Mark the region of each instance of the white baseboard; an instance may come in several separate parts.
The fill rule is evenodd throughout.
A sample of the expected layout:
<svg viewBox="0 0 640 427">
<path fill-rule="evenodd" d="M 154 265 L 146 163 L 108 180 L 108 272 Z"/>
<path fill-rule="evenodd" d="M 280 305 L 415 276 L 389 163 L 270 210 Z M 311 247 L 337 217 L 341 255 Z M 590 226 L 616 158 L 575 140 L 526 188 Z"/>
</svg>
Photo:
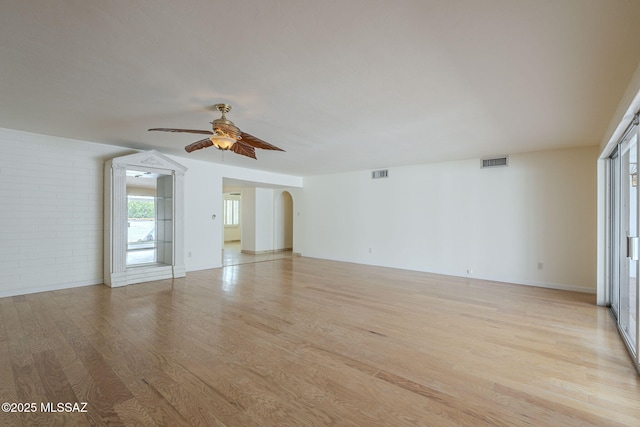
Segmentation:
<svg viewBox="0 0 640 427">
<path fill-rule="evenodd" d="M 189 266 L 186 270 L 186 272 L 198 271 L 211 269 L 220 268 L 223 266 L 222 262 L 218 262 L 218 263 L 207 264 L 195 266 Z"/>
<path fill-rule="evenodd" d="M 271 254 L 279 253 L 288 251 L 292 251 L 292 248 L 285 248 L 281 249 L 266 250 L 260 251 L 253 251 L 241 249 L 241 253 L 246 254 L 254 255 Z"/>
<path fill-rule="evenodd" d="M 589 288 L 575 285 L 558 283 L 530 281 L 519 279 L 477 276 L 478 275 L 462 275 L 447 271 L 429 271 L 421 269 L 414 269 L 402 267 L 378 264 L 373 264 L 356 261 L 336 259 L 326 258 L 314 256 L 306 256 L 311 258 L 328 260 L 374 266 L 388 268 L 422 272 L 429 274 L 434 274 L 459 278 L 469 280 L 475 280 L 500 283 L 521 285 L 568 291 L 596 294 L 597 288 Z"/>
<path fill-rule="evenodd" d="M 505 283 L 512 283 L 520 285 L 539 287 L 561 290 L 565 290 L 569 291 L 587 293 L 596 294 L 597 289 L 593 288 L 587 288 L 574 285 L 551 283 L 528 281 L 509 281 Z M 480 280 L 486 280 L 485 278 Z M 502 280 L 499 282 L 503 282 Z"/>
<path fill-rule="evenodd" d="M 75 288 L 79 287 L 99 285 L 104 284 L 103 278 L 87 281 L 82 281 L 69 283 L 50 285 L 41 287 L 27 288 L 15 289 L 4 291 L 0 291 L 0 298 L 31 294 L 36 293 L 52 291 Z"/>
</svg>

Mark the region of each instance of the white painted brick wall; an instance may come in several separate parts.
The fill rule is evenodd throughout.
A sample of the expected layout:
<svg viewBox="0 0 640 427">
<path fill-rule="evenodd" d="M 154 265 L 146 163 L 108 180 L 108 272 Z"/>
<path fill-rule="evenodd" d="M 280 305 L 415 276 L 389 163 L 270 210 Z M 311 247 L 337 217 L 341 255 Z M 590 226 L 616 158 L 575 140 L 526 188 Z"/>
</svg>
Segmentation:
<svg viewBox="0 0 640 427">
<path fill-rule="evenodd" d="M 103 165 L 107 159 L 132 152 L 123 148 L 23 132 L 0 128 L 0 297 L 56 289 L 102 283 Z"/>
</svg>

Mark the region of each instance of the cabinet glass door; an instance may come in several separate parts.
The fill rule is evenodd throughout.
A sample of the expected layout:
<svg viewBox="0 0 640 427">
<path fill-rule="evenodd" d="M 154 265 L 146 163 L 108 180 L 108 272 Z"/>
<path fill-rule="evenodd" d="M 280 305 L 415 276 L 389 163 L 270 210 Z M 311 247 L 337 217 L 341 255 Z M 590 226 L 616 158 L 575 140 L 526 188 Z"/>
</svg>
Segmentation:
<svg viewBox="0 0 640 427">
<path fill-rule="evenodd" d="M 126 263 L 127 267 L 140 266 L 146 266 L 150 264 L 172 265 L 173 258 L 173 176 L 134 170 L 127 170 L 127 207 L 128 211 L 127 226 L 127 250 Z"/>
<path fill-rule="evenodd" d="M 128 218 L 127 259 L 127 265 L 133 265 L 155 263 L 157 256 L 157 233 L 156 196 L 127 195 Z"/>
</svg>

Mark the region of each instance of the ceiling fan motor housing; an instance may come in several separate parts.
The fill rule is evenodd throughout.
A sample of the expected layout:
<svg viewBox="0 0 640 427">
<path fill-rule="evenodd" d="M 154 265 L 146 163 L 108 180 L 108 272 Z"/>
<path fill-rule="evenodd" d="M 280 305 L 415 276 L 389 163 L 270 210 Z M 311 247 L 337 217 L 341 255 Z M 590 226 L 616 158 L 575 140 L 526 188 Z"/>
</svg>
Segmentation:
<svg viewBox="0 0 640 427">
<path fill-rule="evenodd" d="M 211 123 L 213 126 L 213 132 L 220 136 L 224 136 L 232 138 L 236 140 L 241 139 L 241 131 L 230 121 L 225 118 L 221 118 L 213 121 Z"/>
</svg>

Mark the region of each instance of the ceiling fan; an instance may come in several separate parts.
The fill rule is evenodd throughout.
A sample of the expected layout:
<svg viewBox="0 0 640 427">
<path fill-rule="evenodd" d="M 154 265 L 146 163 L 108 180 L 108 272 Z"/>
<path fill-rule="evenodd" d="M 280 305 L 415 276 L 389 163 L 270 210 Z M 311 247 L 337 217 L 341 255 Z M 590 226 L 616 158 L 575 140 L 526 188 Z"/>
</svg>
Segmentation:
<svg viewBox="0 0 640 427">
<path fill-rule="evenodd" d="M 212 135 L 204 139 L 195 142 L 186 146 L 185 149 L 189 153 L 196 150 L 208 147 L 213 146 L 221 150 L 230 150 L 238 154 L 256 159 L 255 148 L 270 150 L 285 151 L 254 136 L 242 131 L 226 118 L 226 114 L 231 110 L 231 106 L 227 104 L 217 104 L 213 107 L 222 113 L 221 118 L 215 120 L 211 122 L 213 129 L 212 131 L 204 130 L 181 129 L 167 128 L 157 128 L 147 129 L 152 131 L 179 132 Z"/>
</svg>

